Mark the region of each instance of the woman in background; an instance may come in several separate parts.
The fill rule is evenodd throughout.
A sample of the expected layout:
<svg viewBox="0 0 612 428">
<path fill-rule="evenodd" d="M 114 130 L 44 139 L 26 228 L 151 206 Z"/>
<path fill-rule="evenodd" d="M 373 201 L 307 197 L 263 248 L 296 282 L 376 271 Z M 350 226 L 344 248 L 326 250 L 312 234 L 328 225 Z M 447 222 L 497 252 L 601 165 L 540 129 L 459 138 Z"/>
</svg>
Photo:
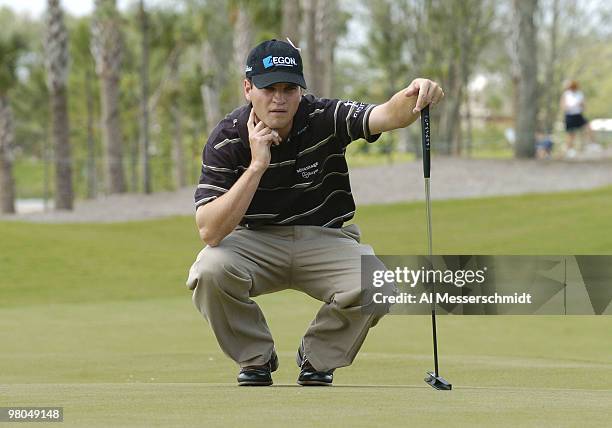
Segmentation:
<svg viewBox="0 0 612 428">
<path fill-rule="evenodd" d="M 567 85 L 561 97 L 560 104 L 561 111 L 564 111 L 565 121 L 565 125 L 567 134 L 566 157 L 575 157 L 577 152 L 574 147 L 574 143 L 577 131 L 586 130 L 588 134 L 590 142 L 594 142 L 593 134 L 588 122 L 585 118 L 583 114 L 585 106 L 584 99 L 584 94 L 580 91 L 578 82 L 574 80 L 570 80 Z"/>
</svg>

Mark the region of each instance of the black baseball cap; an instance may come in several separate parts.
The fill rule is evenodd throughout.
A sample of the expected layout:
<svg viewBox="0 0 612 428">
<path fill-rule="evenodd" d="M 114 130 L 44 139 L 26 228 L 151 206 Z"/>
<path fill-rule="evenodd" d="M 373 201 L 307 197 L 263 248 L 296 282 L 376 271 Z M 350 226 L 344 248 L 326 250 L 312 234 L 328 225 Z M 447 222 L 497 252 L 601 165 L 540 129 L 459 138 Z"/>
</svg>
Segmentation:
<svg viewBox="0 0 612 428">
<path fill-rule="evenodd" d="M 247 60 L 245 73 L 247 78 L 252 80 L 257 88 L 263 88 L 278 83 L 294 83 L 306 89 L 306 83 L 303 74 L 303 67 L 300 52 L 293 46 L 286 42 L 273 39 L 261 43 L 251 50 L 248 56 Z"/>
</svg>

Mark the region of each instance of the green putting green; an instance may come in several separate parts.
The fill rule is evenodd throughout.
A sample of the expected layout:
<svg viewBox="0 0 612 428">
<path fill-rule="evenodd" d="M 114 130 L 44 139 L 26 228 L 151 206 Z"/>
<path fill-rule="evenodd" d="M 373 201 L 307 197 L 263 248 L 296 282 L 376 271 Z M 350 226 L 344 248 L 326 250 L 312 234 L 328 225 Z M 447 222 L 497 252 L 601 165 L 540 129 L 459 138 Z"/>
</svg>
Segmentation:
<svg viewBox="0 0 612 428">
<path fill-rule="evenodd" d="M 516 426 L 608 426 L 612 416 L 612 318 L 588 316 L 439 317 L 440 373 L 455 385 L 452 392 L 435 391 L 422 382 L 426 371 L 432 368 L 430 319 L 423 316 L 389 316 L 373 329 L 353 366 L 336 371 L 333 388 L 306 388 L 295 385 L 298 370 L 293 357 L 301 336 L 320 304 L 294 291 L 258 297 L 276 341 L 281 365 L 270 388 L 242 388 L 235 386 L 236 366 L 221 353 L 210 330 L 191 303 L 190 294 L 183 284 L 188 267 L 200 246 L 191 217 L 162 220 L 119 224 L 53 225 L 0 222 L 0 406 L 64 406 L 64 426 L 286 426 L 379 426 L 383 425 Z M 612 188 L 585 192 L 440 202 L 433 202 L 434 251 L 439 253 L 544 254 L 612 254 L 612 231 L 608 217 L 612 209 Z M 381 254 L 422 253 L 426 245 L 423 203 L 360 207 L 356 221 L 362 227 L 363 238 Z"/>
</svg>

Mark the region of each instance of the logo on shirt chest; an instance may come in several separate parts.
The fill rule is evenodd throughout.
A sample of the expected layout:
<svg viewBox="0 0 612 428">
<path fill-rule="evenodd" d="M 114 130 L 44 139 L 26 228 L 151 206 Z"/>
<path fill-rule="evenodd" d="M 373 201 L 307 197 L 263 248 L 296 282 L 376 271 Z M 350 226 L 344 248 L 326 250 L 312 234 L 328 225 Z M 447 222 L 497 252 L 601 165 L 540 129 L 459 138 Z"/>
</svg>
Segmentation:
<svg viewBox="0 0 612 428">
<path fill-rule="evenodd" d="M 318 161 L 306 166 L 296 169 L 296 172 L 306 179 L 318 173 L 319 171 L 318 167 L 319 163 Z"/>
</svg>

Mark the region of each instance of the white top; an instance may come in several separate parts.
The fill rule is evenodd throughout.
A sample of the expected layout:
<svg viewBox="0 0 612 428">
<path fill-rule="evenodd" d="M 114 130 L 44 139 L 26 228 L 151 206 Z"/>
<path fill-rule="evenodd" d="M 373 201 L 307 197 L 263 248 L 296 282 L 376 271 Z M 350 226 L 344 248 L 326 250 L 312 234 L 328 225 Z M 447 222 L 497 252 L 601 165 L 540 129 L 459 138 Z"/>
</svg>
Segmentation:
<svg viewBox="0 0 612 428">
<path fill-rule="evenodd" d="M 583 111 L 584 94 L 580 91 L 575 91 L 567 90 L 562 94 L 565 108 L 565 114 L 581 114 Z"/>
</svg>

